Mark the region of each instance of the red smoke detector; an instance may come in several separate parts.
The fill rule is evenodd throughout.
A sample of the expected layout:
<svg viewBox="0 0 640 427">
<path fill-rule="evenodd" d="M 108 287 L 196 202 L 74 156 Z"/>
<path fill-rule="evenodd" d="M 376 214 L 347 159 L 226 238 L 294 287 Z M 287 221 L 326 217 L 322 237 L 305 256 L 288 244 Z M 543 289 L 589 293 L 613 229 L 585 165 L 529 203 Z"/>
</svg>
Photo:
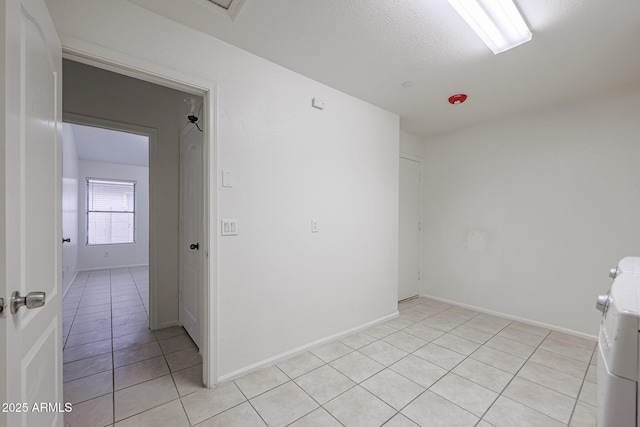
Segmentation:
<svg viewBox="0 0 640 427">
<path fill-rule="evenodd" d="M 467 99 L 467 95 L 465 94 L 455 94 L 448 98 L 449 103 L 454 105 L 463 103 Z"/>
</svg>

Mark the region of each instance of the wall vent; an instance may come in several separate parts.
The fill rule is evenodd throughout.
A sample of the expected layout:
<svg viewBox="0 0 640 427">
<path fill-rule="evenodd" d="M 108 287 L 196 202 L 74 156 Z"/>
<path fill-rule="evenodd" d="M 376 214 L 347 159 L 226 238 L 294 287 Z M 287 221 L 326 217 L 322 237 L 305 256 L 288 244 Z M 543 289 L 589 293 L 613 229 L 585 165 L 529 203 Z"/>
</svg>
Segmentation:
<svg viewBox="0 0 640 427">
<path fill-rule="evenodd" d="M 198 0 L 198 1 L 218 6 L 220 9 L 214 7 L 213 9 L 218 12 L 227 13 L 229 17 L 233 20 L 237 17 L 245 2 L 245 0 Z"/>
</svg>

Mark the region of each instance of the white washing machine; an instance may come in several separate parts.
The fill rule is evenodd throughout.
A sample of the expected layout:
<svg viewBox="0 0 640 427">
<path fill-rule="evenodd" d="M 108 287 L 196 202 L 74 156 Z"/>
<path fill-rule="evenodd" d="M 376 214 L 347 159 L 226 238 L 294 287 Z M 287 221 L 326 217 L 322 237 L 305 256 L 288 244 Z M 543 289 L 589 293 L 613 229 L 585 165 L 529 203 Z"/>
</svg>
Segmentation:
<svg viewBox="0 0 640 427">
<path fill-rule="evenodd" d="M 599 427 L 640 427 L 640 420 L 638 416 L 639 401 L 638 392 L 639 368 L 640 302 L 640 257 L 626 257 L 620 261 L 617 268 L 611 270 L 610 275 L 614 280 L 609 293 L 598 297 L 596 307 L 603 312 L 599 336 L 598 369 L 597 377 L 598 399 L 597 418 Z"/>
</svg>

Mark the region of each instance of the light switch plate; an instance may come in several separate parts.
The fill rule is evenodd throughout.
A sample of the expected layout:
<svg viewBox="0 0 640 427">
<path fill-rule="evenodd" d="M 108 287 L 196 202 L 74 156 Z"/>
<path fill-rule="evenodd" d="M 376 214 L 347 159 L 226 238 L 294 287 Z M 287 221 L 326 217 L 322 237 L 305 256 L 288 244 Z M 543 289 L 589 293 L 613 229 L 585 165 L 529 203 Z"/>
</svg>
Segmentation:
<svg viewBox="0 0 640 427">
<path fill-rule="evenodd" d="M 229 187 L 227 188 L 233 187 L 233 177 L 232 172 L 227 170 L 223 170 L 222 173 L 222 187 Z"/>
<path fill-rule="evenodd" d="M 221 234 L 223 236 L 233 236 L 238 235 L 238 220 L 236 219 L 223 219 L 222 221 Z"/>
</svg>

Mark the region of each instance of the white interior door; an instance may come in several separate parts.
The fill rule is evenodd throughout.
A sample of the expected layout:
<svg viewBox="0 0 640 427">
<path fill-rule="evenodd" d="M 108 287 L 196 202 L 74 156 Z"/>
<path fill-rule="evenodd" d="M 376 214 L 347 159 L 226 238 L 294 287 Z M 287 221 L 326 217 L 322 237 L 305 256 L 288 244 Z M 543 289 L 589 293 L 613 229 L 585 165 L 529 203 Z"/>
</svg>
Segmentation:
<svg viewBox="0 0 640 427">
<path fill-rule="evenodd" d="M 3 37 L 0 64 L 4 94 L 0 122 L 3 148 L 0 201 L 3 205 L 0 211 L 0 258 L 4 275 L 0 281 L 0 296 L 7 304 L 0 318 L 0 404 L 0 426 L 62 426 L 64 406 L 62 391 L 62 361 L 61 228 L 62 145 L 61 140 L 61 46 L 43 0 L 10 0 L 2 2 L 0 24 Z M 38 308 L 21 307 L 12 315 L 9 301 L 15 290 L 23 296 L 35 291 L 45 292 L 46 304 Z"/>
<path fill-rule="evenodd" d="M 421 186 L 421 163 L 409 159 L 400 158 L 399 199 L 399 264 L 398 301 L 418 295 L 419 291 L 420 256 Z"/>
<path fill-rule="evenodd" d="M 180 321 L 199 348 L 201 343 L 201 330 L 200 325 L 203 302 L 202 281 L 203 264 L 205 249 L 202 245 L 204 212 L 203 207 L 203 183 L 204 139 L 203 134 L 193 124 L 181 134 L 180 211 L 180 310 Z"/>
</svg>

